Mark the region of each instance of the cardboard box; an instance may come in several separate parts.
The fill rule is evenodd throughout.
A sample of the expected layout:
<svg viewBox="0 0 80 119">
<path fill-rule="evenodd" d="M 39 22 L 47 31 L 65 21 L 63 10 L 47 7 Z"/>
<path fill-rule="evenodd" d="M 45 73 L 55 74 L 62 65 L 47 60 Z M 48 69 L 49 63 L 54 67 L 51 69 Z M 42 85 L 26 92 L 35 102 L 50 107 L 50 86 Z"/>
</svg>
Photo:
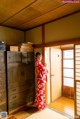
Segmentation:
<svg viewBox="0 0 80 119">
<path fill-rule="evenodd" d="M 19 51 L 20 47 L 19 49 L 19 46 L 10 46 L 10 51 Z"/>
</svg>

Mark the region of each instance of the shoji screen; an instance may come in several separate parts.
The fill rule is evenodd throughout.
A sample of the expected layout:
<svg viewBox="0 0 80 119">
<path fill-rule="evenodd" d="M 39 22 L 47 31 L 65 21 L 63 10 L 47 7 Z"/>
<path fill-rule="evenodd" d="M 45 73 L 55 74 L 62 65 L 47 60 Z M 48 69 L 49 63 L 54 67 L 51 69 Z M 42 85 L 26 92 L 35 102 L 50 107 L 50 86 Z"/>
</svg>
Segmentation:
<svg viewBox="0 0 80 119">
<path fill-rule="evenodd" d="M 75 98 L 76 96 L 75 104 L 76 108 L 75 109 L 75 114 L 76 112 L 75 118 L 77 115 L 77 118 L 80 118 L 80 45 L 75 45 Z"/>
</svg>

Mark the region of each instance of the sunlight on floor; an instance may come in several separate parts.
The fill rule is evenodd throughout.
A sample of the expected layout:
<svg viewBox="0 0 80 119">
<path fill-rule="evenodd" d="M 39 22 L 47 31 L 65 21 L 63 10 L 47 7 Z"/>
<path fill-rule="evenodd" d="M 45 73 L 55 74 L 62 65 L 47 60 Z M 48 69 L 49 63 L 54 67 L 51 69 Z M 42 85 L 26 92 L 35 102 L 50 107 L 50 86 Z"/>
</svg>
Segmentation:
<svg viewBox="0 0 80 119">
<path fill-rule="evenodd" d="M 74 100 L 66 98 L 67 97 L 62 97 L 58 99 L 57 100 L 50 104 L 49 103 L 49 107 L 50 107 L 56 110 L 71 116 L 74 117 Z"/>
</svg>

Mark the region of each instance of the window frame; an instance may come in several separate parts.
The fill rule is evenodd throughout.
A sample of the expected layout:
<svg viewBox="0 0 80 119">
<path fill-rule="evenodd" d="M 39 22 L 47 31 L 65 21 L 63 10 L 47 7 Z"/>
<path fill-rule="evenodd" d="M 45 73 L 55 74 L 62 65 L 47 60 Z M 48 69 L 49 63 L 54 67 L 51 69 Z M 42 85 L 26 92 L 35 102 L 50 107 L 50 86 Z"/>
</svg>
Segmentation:
<svg viewBox="0 0 80 119">
<path fill-rule="evenodd" d="M 74 49 L 72 48 L 69 49 L 65 48 L 67 49 L 62 49 L 62 93 L 63 91 L 63 86 L 65 86 L 67 85 L 64 85 L 64 78 L 69 78 L 73 79 L 74 82 L 74 75 L 73 73 L 73 77 L 70 77 L 64 76 L 64 69 L 73 69 L 73 71 L 75 74 L 74 69 Z M 64 51 L 66 51 L 67 50 L 73 50 L 73 58 L 64 58 Z M 64 61 L 65 60 L 73 60 L 73 68 L 64 67 L 64 63 L 63 65 Z M 69 86 L 67 86 L 67 87 L 71 87 Z M 74 87 L 73 86 L 73 88 L 74 88 Z"/>
</svg>

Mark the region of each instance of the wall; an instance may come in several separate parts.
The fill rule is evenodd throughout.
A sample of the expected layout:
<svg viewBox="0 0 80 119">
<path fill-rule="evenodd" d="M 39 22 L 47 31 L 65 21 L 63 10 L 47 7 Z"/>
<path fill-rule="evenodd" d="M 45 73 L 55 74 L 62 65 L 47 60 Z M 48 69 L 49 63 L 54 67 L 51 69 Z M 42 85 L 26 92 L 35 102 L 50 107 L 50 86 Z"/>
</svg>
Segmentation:
<svg viewBox="0 0 80 119">
<path fill-rule="evenodd" d="M 54 41 L 58 41 L 68 39 L 76 38 L 80 38 L 80 13 L 78 13 L 73 15 L 72 15 L 61 19 L 53 22 L 45 25 L 45 41 L 47 42 Z"/>
<path fill-rule="evenodd" d="M 29 41 L 29 42 L 33 42 L 34 44 L 38 44 L 42 43 L 42 27 L 41 26 L 36 28 L 35 28 L 28 31 L 26 31 L 26 42 Z"/>
<path fill-rule="evenodd" d="M 49 42 L 58 41 L 71 39 L 76 38 L 74 39 L 79 38 L 80 38 L 80 12 L 78 13 L 77 13 L 73 15 L 68 16 L 63 18 L 47 24 L 45 24 L 45 42 Z M 26 31 L 26 39 L 24 40 L 28 41 L 28 40 L 34 43 L 34 44 L 41 43 L 42 38 L 41 29 L 42 31 L 41 27 L 37 27 L 37 28 L 32 29 L 28 31 Z"/>
<path fill-rule="evenodd" d="M 19 30 L 14 29 L 6 27 L 0 26 L 0 41 L 4 41 L 9 44 L 19 44 L 23 42 L 24 42 L 24 32 Z"/>
</svg>

